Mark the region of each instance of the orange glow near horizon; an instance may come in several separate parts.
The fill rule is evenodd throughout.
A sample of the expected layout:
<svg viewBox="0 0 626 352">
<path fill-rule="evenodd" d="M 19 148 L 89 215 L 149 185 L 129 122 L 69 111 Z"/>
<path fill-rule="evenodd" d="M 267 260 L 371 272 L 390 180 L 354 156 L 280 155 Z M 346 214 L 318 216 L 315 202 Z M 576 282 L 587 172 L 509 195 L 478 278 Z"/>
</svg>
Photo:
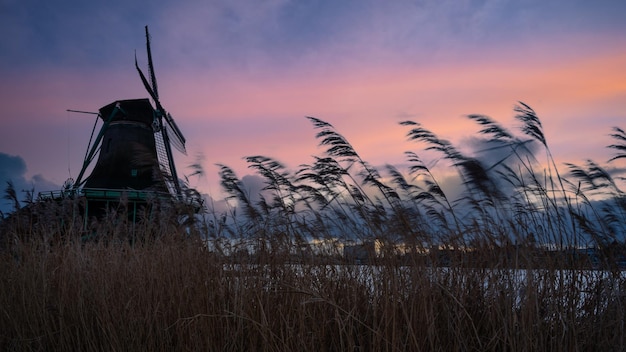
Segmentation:
<svg viewBox="0 0 626 352">
<path fill-rule="evenodd" d="M 190 108 L 177 113 L 188 126 L 202 119 L 204 127 L 210 125 L 212 120 L 222 120 L 243 128 L 254 118 L 268 130 L 278 129 L 286 122 L 301 119 L 301 122 L 291 122 L 300 129 L 292 132 L 307 138 L 293 140 L 284 135 L 285 145 L 281 148 L 280 135 L 275 135 L 270 141 L 262 136 L 252 137 L 244 133 L 239 136 L 233 134 L 223 140 L 227 145 L 229 155 L 254 155 L 258 149 L 265 151 L 270 143 L 277 155 L 271 155 L 293 167 L 307 161 L 316 143 L 311 125 L 304 121 L 304 116 L 311 115 L 332 123 L 355 147 L 367 159 L 371 157 L 373 163 L 383 163 L 386 159 L 401 160 L 404 150 L 418 150 L 420 146 L 405 141 L 406 128 L 398 127 L 398 122 L 406 119 L 417 121 L 443 138 L 458 141 L 476 133 L 479 127 L 463 116 L 474 113 L 488 115 L 512 130 L 515 126 L 513 107 L 519 99 L 534 108 L 542 120 L 548 139 L 556 147 L 560 147 L 560 140 L 569 138 L 584 143 L 581 137 L 592 135 L 596 139 L 603 138 L 613 125 L 599 125 L 599 120 L 573 120 L 585 114 L 610 115 L 616 111 L 616 106 L 602 106 L 626 94 L 626 71 L 622 67 L 626 59 L 626 52 L 602 56 L 590 56 L 548 67 L 535 62 L 529 65 L 486 62 L 469 65 L 452 65 L 433 68 L 403 67 L 373 69 L 362 75 L 357 71 L 346 71 L 333 75 L 308 77 L 275 75 L 273 79 L 267 78 L 269 74 L 258 81 L 223 77 L 216 80 L 200 79 L 199 82 L 210 82 L 215 92 L 202 99 L 203 87 L 191 88 L 192 96 L 184 95 L 170 97 L 171 101 L 191 101 Z M 586 155 L 567 155 L 568 150 L 559 150 L 566 161 Z M 219 158 L 219 152 L 209 151 L 219 144 L 212 143 L 213 147 L 205 147 L 212 159 Z M 577 146 L 572 146 L 571 152 L 578 153 Z M 589 151 L 592 158 L 598 151 Z M 617 106 L 625 106 L 623 100 Z"/>
<path fill-rule="evenodd" d="M 618 118 L 626 112 L 626 51 L 621 49 L 574 56 L 565 54 L 560 60 L 538 51 L 529 60 L 504 52 L 499 55 L 485 55 L 484 59 L 424 65 L 410 63 L 344 66 L 276 68 L 272 71 L 247 72 L 234 70 L 187 72 L 163 72 L 159 82 L 162 103 L 173 115 L 189 141 L 190 156 L 181 158 L 187 164 L 197 153 L 204 154 L 208 176 L 214 179 L 213 163 L 232 165 L 242 174 L 248 172 L 241 158 L 248 155 L 264 154 L 277 159 L 293 170 L 322 152 L 314 137 L 316 132 L 304 117 L 314 116 L 333 124 L 366 160 L 375 165 L 403 163 L 405 150 L 420 152 L 423 146 L 406 140 L 407 128 L 397 125 L 402 120 L 414 120 L 439 136 L 456 144 L 476 134 L 479 128 L 464 116 L 471 113 L 488 115 L 509 129 L 515 130 L 513 106 L 520 100 L 537 110 L 555 156 L 561 160 L 575 162 L 588 158 L 609 159 L 601 141 L 609 133 L 612 126 L 622 123 Z M 53 122 L 71 126 L 80 126 L 81 131 L 61 132 L 62 136 L 72 132 L 80 150 L 69 157 L 77 168 L 92 124 L 83 117 L 68 117 L 65 110 L 69 108 L 94 111 L 114 100 L 147 97 L 132 67 L 126 73 L 100 71 L 89 75 L 71 70 L 45 71 L 47 80 L 39 82 L 35 79 L 45 73 L 35 71 L 4 94 L 13 103 L 7 106 L 7 115 L 31 114 L 31 121 L 9 120 L 8 125 L 45 125 Z M 8 137 L 15 139 L 15 153 L 26 145 L 15 136 Z M 32 174 L 43 172 L 35 167 Z M 59 137 L 60 146 L 66 137 Z"/>
</svg>

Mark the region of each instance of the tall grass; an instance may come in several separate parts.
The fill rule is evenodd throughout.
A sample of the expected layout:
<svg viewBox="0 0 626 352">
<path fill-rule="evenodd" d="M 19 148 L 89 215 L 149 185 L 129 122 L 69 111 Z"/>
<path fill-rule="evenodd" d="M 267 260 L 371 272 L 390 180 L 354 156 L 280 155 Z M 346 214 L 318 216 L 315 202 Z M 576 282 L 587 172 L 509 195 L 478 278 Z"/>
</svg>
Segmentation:
<svg viewBox="0 0 626 352">
<path fill-rule="evenodd" d="M 421 148 L 441 154 L 440 163 L 456 171 L 464 192 L 458 197 L 451 197 L 447 183 L 414 151 L 407 151 L 407 169 L 387 165 L 379 169 L 368 163 L 330 123 L 309 116 L 324 152 L 294 171 L 268 156 L 245 157 L 251 169 L 266 181 L 261 194 L 252 194 L 229 166 L 219 165 L 221 183 L 232 207 L 222 214 L 206 210 L 191 223 L 190 216 L 173 207 L 147 207 L 136 222 L 129 222 L 123 201 L 98 221 L 86 222 L 80 217 L 80 201 L 34 202 L 23 207 L 9 188 L 5 196 L 15 204 L 15 212 L 0 222 L 0 350 L 99 350 L 320 351 L 445 351 L 452 350 L 503 351 L 581 350 L 626 351 L 625 321 L 626 279 L 619 262 L 624 258 L 626 204 L 620 178 L 595 162 L 565 165 L 566 173 L 558 169 L 535 111 L 523 103 L 514 110 L 521 127 L 516 134 L 483 115 L 468 116 L 479 125 L 482 149 L 465 151 L 416 122 L 406 120 L 407 138 Z M 368 252 L 368 265 L 358 265 L 341 254 L 344 244 L 377 243 L 376 252 Z M 626 138 L 622 129 L 613 129 L 609 166 L 623 159 Z"/>
</svg>

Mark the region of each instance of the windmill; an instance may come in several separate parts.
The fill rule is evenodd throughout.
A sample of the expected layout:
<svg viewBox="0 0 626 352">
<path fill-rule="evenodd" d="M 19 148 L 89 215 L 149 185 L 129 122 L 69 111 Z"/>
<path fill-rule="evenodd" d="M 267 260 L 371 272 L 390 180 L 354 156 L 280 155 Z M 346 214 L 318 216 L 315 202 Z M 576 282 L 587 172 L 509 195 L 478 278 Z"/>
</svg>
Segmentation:
<svg viewBox="0 0 626 352">
<path fill-rule="evenodd" d="M 159 99 L 158 90 L 150 44 L 150 37 L 147 25 L 145 28 L 149 75 L 149 81 L 140 68 L 135 54 L 135 65 L 144 86 L 156 107 L 153 107 L 148 98 L 115 101 L 99 109 L 98 118 L 104 123 L 95 139 L 92 139 L 97 126 L 94 126 L 81 171 L 75 182 L 66 183 L 66 190 L 73 192 L 77 191 L 86 196 L 88 202 L 96 203 L 101 206 L 105 201 L 107 205 L 124 192 L 128 198 L 145 199 L 147 193 L 168 195 L 177 200 L 183 200 L 184 196 L 177 174 L 173 156 L 172 146 L 182 153 L 186 155 L 185 144 L 186 140 L 170 114 L 164 108 Z M 97 155 L 98 159 L 89 176 L 84 178 L 87 168 Z"/>
<path fill-rule="evenodd" d="M 158 88 L 155 74 L 150 45 L 150 36 L 148 30 L 148 26 L 145 26 L 146 42 L 150 80 L 150 84 L 138 65 L 136 55 L 135 58 L 135 66 L 141 78 L 143 84 L 155 103 L 156 107 L 153 123 L 153 127 L 155 132 L 155 141 L 157 148 L 157 156 L 162 169 L 167 176 L 168 184 L 171 192 L 175 192 L 177 196 L 181 196 L 181 190 L 177 175 L 172 153 L 171 145 L 174 145 L 177 150 L 186 155 L 185 144 L 186 140 L 170 114 L 163 107 L 160 102 L 158 94 Z M 163 120 L 167 123 L 163 125 Z"/>
</svg>

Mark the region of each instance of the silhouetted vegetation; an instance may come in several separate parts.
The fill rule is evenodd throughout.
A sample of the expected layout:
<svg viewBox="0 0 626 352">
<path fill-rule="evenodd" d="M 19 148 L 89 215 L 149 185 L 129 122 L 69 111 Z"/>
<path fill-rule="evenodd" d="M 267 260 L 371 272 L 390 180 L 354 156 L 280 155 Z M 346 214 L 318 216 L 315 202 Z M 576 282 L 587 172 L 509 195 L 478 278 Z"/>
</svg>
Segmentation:
<svg viewBox="0 0 626 352">
<path fill-rule="evenodd" d="M 589 160 L 582 165 L 567 163 L 559 170 L 536 112 L 521 102 L 514 110 L 519 129 L 513 132 L 485 115 L 467 116 L 479 126 L 475 149 L 459 148 L 413 120 L 400 123 L 407 128 L 407 138 L 428 155 L 440 154 L 435 167 L 414 151 L 406 151 L 406 165 L 376 167 L 368 163 L 330 123 L 309 116 L 324 153 L 293 171 L 275 159 L 258 154 L 244 159 L 265 184 L 256 194 L 227 165 L 219 165 L 219 176 L 230 207 L 222 213 L 208 208 L 196 216 L 173 204 L 150 204 L 131 222 L 123 201 L 99 220 L 80 217 L 81 200 L 29 201 L 23 207 L 10 184 L 4 195 L 16 208 L 0 222 L 0 350 L 230 350 L 289 351 L 469 350 L 486 351 L 572 350 L 625 351 L 626 289 L 625 263 L 626 201 L 617 164 L 626 157 L 626 134 L 616 126 L 610 135 L 612 155 L 605 166 Z M 450 179 L 463 190 L 451 193 Z M 204 172 L 195 163 L 195 173 Z"/>
</svg>

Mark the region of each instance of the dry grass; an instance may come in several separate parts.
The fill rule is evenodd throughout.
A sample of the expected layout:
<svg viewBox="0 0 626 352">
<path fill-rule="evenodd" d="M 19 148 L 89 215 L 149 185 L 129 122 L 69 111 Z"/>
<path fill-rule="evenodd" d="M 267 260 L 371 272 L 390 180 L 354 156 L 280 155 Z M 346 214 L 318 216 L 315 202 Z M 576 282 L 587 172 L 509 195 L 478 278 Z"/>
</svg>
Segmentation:
<svg viewBox="0 0 626 352">
<path fill-rule="evenodd" d="M 262 265 L 230 262 L 203 249 L 198 242 L 190 240 L 160 240 L 132 248 L 129 244 L 71 243 L 45 249 L 37 242 L 18 245 L 12 254 L 3 251 L 0 278 L 3 289 L 0 295 L 0 347 L 4 350 L 115 350 L 318 351 L 456 350 L 499 351 L 589 350 L 617 351 L 626 349 L 624 331 L 626 282 L 623 275 L 599 274 L 593 271 L 541 270 L 533 271 L 401 266 L 394 260 L 382 260 L 375 266 L 271 263 Z"/>
<path fill-rule="evenodd" d="M 625 199 L 615 179 L 592 161 L 581 167 L 569 163 L 569 179 L 558 173 L 536 115 L 524 104 L 517 110 L 525 138 L 515 136 L 484 116 L 470 116 L 482 126 L 480 133 L 491 137 L 486 143 L 504 152 L 493 164 L 477 156 L 470 157 L 414 122 L 406 122 L 409 138 L 426 144 L 426 149 L 438 152 L 457 169 L 466 191 L 461 199 L 450 199 L 432 172 L 415 153 L 408 152 L 408 174 L 389 166 L 384 174 L 364 161 L 329 123 L 311 118 L 326 153 L 293 174 L 270 157 L 254 156 L 246 160 L 267 182 L 267 188 L 255 199 L 228 166 L 219 166 L 223 186 L 237 205 L 224 215 L 206 212 L 195 226 L 182 225 L 176 209 L 144 213 L 134 226 L 114 211 L 106 215 L 108 220 L 88 224 L 86 230 L 77 210 L 81 203 L 69 201 L 31 204 L 0 223 L 0 351 L 73 350 L 342 351 L 626 351 L 626 277 L 618 266 L 623 250 Z M 314 240 L 327 244 L 375 239 L 383 244 L 382 255 L 370 258 L 370 265 L 354 265 L 341 258 L 339 248 L 314 249 L 306 245 Z M 615 129 L 613 149 L 623 151 L 623 130 Z M 547 163 L 537 162 L 532 143 L 544 147 Z M 598 250 L 588 257 L 579 251 L 587 245 Z M 395 251 L 399 242 L 409 248 L 407 254 Z M 611 159 L 621 161 L 623 153 Z"/>
</svg>

